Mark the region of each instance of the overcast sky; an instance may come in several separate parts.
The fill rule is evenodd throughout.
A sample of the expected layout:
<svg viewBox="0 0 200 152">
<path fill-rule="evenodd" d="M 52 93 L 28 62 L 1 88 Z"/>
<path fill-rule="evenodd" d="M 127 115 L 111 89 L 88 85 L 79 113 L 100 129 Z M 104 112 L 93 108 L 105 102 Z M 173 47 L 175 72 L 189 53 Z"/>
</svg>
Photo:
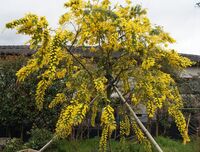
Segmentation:
<svg viewBox="0 0 200 152">
<path fill-rule="evenodd" d="M 183 53 L 192 54 L 196 54 L 200 55 L 200 8 L 195 7 L 195 3 L 199 0 L 135 0 L 133 1 L 143 5 L 148 11 L 148 15 L 154 25 L 155 24 L 160 25 L 164 27 L 165 31 L 169 32 L 172 37 L 177 41 L 175 45 L 171 46 L 179 52 Z M 35 13 L 39 15 L 46 16 L 52 27 L 57 27 L 58 16 L 65 12 L 63 4 L 66 0 L 1 0 L 0 11 L 0 45 L 13 45 L 24 44 L 28 38 L 25 36 L 15 34 L 15 31 L 5 29 L 5 24 L 10 21 L 17 18 L 23 17 L 25 13 L 29 13 L 30 12 Z M 117 1 L 121 0 L 114 0 Z"/>
</svg>

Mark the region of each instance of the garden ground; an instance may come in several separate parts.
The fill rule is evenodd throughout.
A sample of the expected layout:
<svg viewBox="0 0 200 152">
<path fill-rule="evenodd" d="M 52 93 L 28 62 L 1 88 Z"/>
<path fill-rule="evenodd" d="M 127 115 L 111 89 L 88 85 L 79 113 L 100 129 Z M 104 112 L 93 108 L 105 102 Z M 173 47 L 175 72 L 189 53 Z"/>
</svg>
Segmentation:
<svg viewBox="0 0 200 152">
<path fill-rule="evenodd" d="M 48 149 L 48 152 L 97 152 L 98 150 L 99 141 L 98 138 L 92 138 L 94 139 L 90 139 L 78 141 L 72 141 L 62 140 L 55 143 L 52 147 Z M 200 138 L 193 138 L 189 144 L 185 145 L 182 144 L 180 140 L 174 140 L 167 138 L 163 137 L 160 137 L 156 138 L 156 139 L 158 143 L 159 143 L 162 148 L 164 152 L 200 152 Z M 111 150 L 108 151 L 111 152 L 145 152 L 143 146 L 138 144 L 134 141 L 125 142 L 127 143 L 125 144 L 121 144 L 117 141 L 115 141 L 111 140 L 110 143 Z M 156 152 L 156 150 L 153 150 L 153 152 L 155 151 Z"/>
</svg>

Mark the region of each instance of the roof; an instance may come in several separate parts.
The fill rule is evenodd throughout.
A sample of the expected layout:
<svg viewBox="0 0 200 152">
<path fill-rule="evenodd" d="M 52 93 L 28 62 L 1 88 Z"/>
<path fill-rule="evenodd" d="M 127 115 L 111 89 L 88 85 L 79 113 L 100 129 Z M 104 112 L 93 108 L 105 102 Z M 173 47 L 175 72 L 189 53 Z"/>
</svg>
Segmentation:
<svg viewBox="0 0 200 152">
<path fill-rule="evenodd" d="M 30 49 L 28 45 L 0 45 L 0 55 L 23 55 L 27 56 L 32 55 L 35 51 Z"/>
<path fill-rule="evenodd" d="M 191 61 L 200 62 L 200 55 L 186 54 L 180 53 L 181 56 L 189 58 Z"/>
<path fill-rule="evenodd" d="M 29 45 L 0 45 L 0 56 L 5 55 L 20 55 L 29 56 L 35 53 L 36 51 L 29 48 Z M 75 48 L 77 49 L 72 51 L 78 54 L 80 54 L 80 52 L 83 56 L 84 57 L 89 57 L 94 56 L 94 53 L 87 51 L 84 51 L 84 53 L 82 47 L 77 47 L 79 48 Z M 85 47 L 86 50 L 90 47 Z"/>
<path fill-rule="evenodd" d="M 28 45 L 0 45 L 0 55 L 23 55 L 28 56 L 32 55 L 35 51 L 30 49 Z M 200 62 L 200 55 L 184 54 L 180 53 L 181 56 L 189 58 L 190 60 L 196 62 Z M 77 47 L 79 48 L 75 48 L 77 49 L 73 51 L 77 53 L 82 53 L 83 56 L 85 57 L 89 57 L 94 56 L 94 53 L 87 51 L 83 51 L 85 52 L 82 51 L 82 47 Z M 118 56 L 116 53 L 114 56 Z M 90 48 L 88 47 L 86 47 L 86 49 L 87 50 L 87 48 Z"/>
</svg>

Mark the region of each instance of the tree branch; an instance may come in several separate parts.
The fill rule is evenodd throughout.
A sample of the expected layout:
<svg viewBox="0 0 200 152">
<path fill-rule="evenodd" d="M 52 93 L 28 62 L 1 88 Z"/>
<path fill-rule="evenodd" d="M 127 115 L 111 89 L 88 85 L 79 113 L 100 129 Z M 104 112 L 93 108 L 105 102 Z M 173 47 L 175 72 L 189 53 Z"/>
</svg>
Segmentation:
<svg viewBox="0 0 200 152">
<path fill-rule="evenodd" d="M 74 40 L 71 45 L 69 49 L 68 49 L 67 45 L 63 45 L 63 46 L 70 55 L 84 68 L 82 69 L 85 69 L 91 78 L 93 78 L 92 74 L 86 67 L 82 62 L 81 64 L 81 61 L 71 52 L 74 47 L 74 45 L 77 39 L 78 35 L 80 31 L 81 30 L 78 30 L 75 36 Z"/>
</svg>

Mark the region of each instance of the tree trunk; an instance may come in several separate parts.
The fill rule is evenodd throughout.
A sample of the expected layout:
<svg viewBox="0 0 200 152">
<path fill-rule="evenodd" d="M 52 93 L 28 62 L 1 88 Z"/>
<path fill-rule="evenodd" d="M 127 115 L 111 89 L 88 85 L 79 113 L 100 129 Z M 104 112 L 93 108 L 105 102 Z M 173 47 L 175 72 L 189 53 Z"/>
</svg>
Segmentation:
<svg viewBox="0 0 200 152">
<path fill-rule="evenodd" d="M 150 133 L 151 135 L 151 118 L 148 117 L 147 120 L 147 129 Z"/>
<path fill-rule="evenodd" d="M 20 137 L 23 142 L 24 129 L 23 123 L 22 125 L 21 123 L 20 133 Z"/>
<path fill-rule="evenodd" d="M 159 123 L 160 119 L 159 114 L 160 116 L 160 111 L 158 110 L 156 114 L 156 137 L 160 136 L 159 135 Z"/>
<path fill-rule="evenodd" d="M 100 137 L 100 127 L 98 123 L 97 130 L 97 136 Z"/>
<path fill-rule="evenodd" d="M 9 126 L 5 127 L 8 129 L 6 129 L 7 131 L 7 135 L 10 139 L 11 137 L 11 127 Z"/>
<path fill-rule="evenodd" d="M 87 137 L 89 140 L 90 136 L 90 122 L 88 118 L 87 125 Z"/>
</svg>

